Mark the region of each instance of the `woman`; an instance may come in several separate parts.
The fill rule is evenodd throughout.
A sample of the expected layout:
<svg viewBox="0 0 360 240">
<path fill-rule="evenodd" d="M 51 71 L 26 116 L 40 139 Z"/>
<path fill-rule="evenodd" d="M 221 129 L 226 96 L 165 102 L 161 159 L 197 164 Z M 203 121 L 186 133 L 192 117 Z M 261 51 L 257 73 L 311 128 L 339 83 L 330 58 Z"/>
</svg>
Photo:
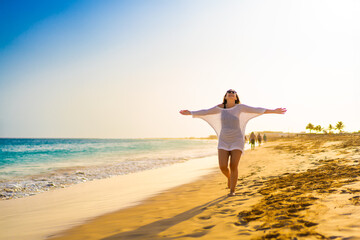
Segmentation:
<svg viewBox="0 0 360 240">
<path fill-rule="evenodd" d="M 192 115 L 193 118 L 200 118 L 208 122 L 215 131 L 218 137 L 218 152 L 219 166 L 222 172 L 228 178 L 228 187 L 230 190 L 229 196 L 235 196 L 235 189 L 238 178 L 238 164 L 244 149 L 245 139 L 244 141 L 246 123 L 251 119 L 262 114 L 274 113 L 277 114 L 284 114 L 287 110 L 284 108 L 278 108 L 273 110 L 262 108 L 251 107 L 244 104 L 241 104 L 238 96 L 235 90 L 231 89 L 226 92 L 222 103 L 211 108 L 197 111 L 182 110 L 179 112 L 183 115 Z M 230 172 L 228 168 L 228 161 L 230 155 Z"/>
</svg>

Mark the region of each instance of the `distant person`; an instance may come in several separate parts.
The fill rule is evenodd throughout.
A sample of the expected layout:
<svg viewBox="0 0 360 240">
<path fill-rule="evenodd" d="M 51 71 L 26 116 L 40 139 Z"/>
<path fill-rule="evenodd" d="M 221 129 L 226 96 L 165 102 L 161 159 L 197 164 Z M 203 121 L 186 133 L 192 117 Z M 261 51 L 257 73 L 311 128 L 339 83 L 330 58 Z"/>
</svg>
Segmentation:
<svg viewBox="0 0 360 240">
<path fill-rule="evenodd" d="M 263 136 L 264 143 L 268 142 L 267 141 L 267 137 L 265 133 Z"/>
<path fill-rule="evenodd" d="M 243 104 L 241 104 L 238 96 L 235 90 L 229 89 L 224 95 L 222 104 L 219 104 L 210 108 L 196 111 L 180 110 L 180 114 L 185 115 L 192 115 L 193 118 L 200 118 L 207 122 L 215 131 L 218 137 L 218 152 L 219 166 L 222 172 L 228 178 L 228 188 L 230 188 L 229 196 L 234 196 L 238 177 L 238 164 L 244 149 L 244 136 L 246 124 L 249 120 L 262 114 L 272 113 L 277 114 L 284 114 L 287 110 L 284 108 L 277 108 L 273 110 L 253 107 Z M 206 94 L 206 89 L 200 89 L 199 94 L 199 98 L 203 99 Z M 230 156 L 230 171 L 228 167 L 229 161 Z"/>
<path fill-rule="evenodd" d="M 260 132 L 259 134 L 258 132 L 257 139 L 259 146 L 261 145 L 262 139 Z"/>
<path fill-rule="evenodd" d="M 251 146 L 252 151 L 254 148 L 255 150 L 255 145 L 256 137 L 254 133 L 255 132 L 251 132 L 250 136 L 249 137 L 249 142 Z"/>
</svg>

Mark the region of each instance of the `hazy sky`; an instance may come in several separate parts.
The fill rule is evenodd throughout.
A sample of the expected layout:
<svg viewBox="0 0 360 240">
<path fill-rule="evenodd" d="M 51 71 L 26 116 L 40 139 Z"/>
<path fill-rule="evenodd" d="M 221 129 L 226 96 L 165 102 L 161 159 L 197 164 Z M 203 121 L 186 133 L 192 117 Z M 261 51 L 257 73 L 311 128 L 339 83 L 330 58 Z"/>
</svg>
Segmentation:
<svg viewBox="0 0 360 240">
<path fill-rule="evenodd" d="M 0 137 L 109 137 L 113 138 L 206 136 L 215 133 L 206 122 L 179 114 L 181 109 L 196 110 L 209 108 L 221 102 L 226 90 L 230 88 L 237 90 L 242 103 L 252 106 L 269 108 L 286 107 L 289 111 L 284 115 L 264 115 L 250 121 L 246 132 L 261 130 L 303 132 L 308 122 L 325 126 L 344 121 L 346 131 L 360 131 L 360 69 L 360 1 L 276 0 L 219 1 L 203 0 L 94 1 L 36 0 L 30 1 L 0 0 Z"/>
</svg>

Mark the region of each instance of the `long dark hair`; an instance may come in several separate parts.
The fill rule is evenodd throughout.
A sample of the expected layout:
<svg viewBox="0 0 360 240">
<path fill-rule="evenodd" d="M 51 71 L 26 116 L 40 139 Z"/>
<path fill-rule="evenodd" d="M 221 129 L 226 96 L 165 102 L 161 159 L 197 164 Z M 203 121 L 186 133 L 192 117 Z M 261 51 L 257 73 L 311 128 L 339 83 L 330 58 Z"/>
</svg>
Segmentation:
<svg viewBox="0 0 360 240">
<path fill-rule="evenodd" d="M 240 104 L 241 103 L 237 94 L 236 92 L 236 97 L 235 104 Z M 224 107 L 227 102 L 227 100 L 225 98 L 227 93 L 226 93 L 223 98 L 223 101 Z"/>
</svg>

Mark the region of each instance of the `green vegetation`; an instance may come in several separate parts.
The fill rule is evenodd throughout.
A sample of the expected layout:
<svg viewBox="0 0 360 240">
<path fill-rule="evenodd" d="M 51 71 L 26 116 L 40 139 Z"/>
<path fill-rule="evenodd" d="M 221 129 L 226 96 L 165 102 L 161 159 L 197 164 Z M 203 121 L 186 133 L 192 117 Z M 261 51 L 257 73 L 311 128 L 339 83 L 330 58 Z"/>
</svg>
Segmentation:
<svg viewBox="0 0 360 240">
<path fill-rule="evenodd" d="M 335 129 L 339 130 L 340 134 L 342 132 L 344 127 L 345 127 L 342 121 L 340 121 L 336 124 Z"/>
<path fill-rule="evenodd" d="M 313 124 L 309 123 L 306 127 L 307 130 L 308 128 L 311 134 L 312 129 L 313 130 L 315 130 L 315 128 Z"/>
<path fill-rule="evenodd" d="M 338 133 L 342 133 L 345 126 L 342 121 L 338 121 L 334 128 L 332 124 L 329 124 L 328 128 L 325 128 L 321 127 L 321 125 L 314 126 L 312 123 L 308 123 L 306 127 L 307 131 L 308 129 L 311 134 L 312 129 L 313 130 L 319 133 L 323 131 L 323 133 L 328 134 L 326 133 L 332 134 L 333 132 L 333 130 L 338 130 Z"/>
<path fill-rule="evenodd" d="M 329 123 L 328 130 L 331 135 L 333 129 L 335 128 L 330 124 Z"/>
</svg>

